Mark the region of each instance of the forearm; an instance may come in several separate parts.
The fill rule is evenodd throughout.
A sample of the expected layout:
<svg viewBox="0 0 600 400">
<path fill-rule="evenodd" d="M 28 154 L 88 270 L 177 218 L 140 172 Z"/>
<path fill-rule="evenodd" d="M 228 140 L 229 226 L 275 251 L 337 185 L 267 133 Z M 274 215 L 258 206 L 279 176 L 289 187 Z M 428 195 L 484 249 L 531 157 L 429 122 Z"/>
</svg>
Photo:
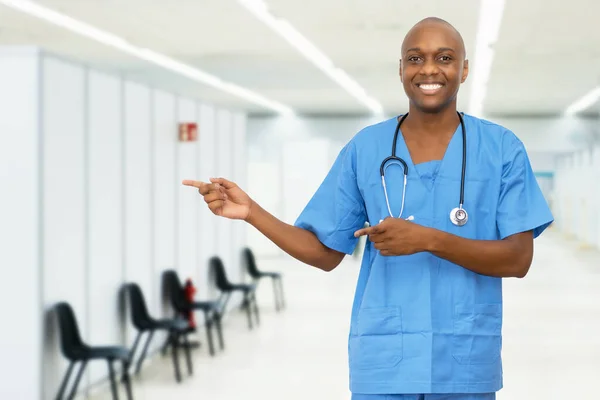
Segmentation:
<svg viewBox="0 0 600 400">
<path fill-rule="evenodd" d="M 532 258 L 532 249 L 524 245 L 525 241 L 507 239 L 503 240 L 477 240 L 467 239 L 438 230 L 432 230 L 426 249 L 433 254 L 479 274 L 496 277 L 524 277 L 528 271 Z M 530 231 L 519 235 L 531 235 Z"/>
<path fill-rule="evenodd" d="M 340 262 L 343 257 L 343 254 L 328 248 L 321 243 L 317 237 L 313 233 L 301 228 L 286 223 L 278 219 L 258 205 L 254 201 L 251 206 L 250 213 L 246 221 L 253 226 L 275 244 L 289 255 L 302 262 L 326 271 L 334 269 Z"/>
</svg>

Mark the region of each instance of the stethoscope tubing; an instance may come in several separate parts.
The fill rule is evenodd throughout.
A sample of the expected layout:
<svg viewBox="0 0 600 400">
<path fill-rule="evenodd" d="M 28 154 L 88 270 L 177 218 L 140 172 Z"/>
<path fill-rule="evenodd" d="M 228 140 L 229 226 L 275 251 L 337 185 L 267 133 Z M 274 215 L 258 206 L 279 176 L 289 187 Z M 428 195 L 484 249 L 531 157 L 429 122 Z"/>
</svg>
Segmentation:
<svg viewBox="0 0 600 400">
<path fill-rule="evenodd" d="M 406 112 L 398 122 L 394 133 L 391 155 L 383 160 L 380 167 L 380 173 L 386 197 L 386 202 L 388 202 L 388 210 L 391 215 L 385 182 L 385 167 L 388 161 L 394 160 L 399 162 L 403 165 L 404 179 L 404 187 L 406 184 L 408 173 L 408 164 L 401 158 L 396 156 L 397 141 L 401 125 L 409 114 Z M 462 139 L 462 159 L 461 182 L 460 190 L 459 209 L 463 210 L 464 200 L 466 169 L 467 148 L 466 137 L 466 131 L 462 113 L 457 112 L 461 125 Z M 404 190 L 403 191 L 403 204 L 404 202 Z M 402 207 L 403 210 L 404 203 Z"/>
</svg>

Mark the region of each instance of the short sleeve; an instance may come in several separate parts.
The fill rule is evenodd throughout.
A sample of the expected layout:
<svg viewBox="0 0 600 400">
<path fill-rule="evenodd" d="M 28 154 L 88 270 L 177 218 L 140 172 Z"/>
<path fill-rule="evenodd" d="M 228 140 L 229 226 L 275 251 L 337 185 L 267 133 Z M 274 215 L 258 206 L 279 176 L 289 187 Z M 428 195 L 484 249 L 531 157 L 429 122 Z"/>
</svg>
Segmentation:
<svg viewBox="0 0 600 400">
<path fill-rule="evenodd" d="M 511 235 L 532 230 L 536 239 L 553 221 L 553 217 L 535 176 L 523 143 L 513 135 L 509 133 L 510 143 L 504 152 L 503 165 L 499 202 L 497 212 L 497 224 L 501 239 L 503 239 Z"/>
<path fill-rule="evenodd" d="M 305 229 L 315 234 L 324 245 L 334 250 L 350 255 L 354 250 L 359 238 L 354 238 L 354 232 L 363 227 L 366 220 L 366 213 L 363 199 L 357 184 L 356 173 L 356 151 L 352 140 L 341 150 L 327 175 L 296 221 L 295 226 Z"/>
</svg>

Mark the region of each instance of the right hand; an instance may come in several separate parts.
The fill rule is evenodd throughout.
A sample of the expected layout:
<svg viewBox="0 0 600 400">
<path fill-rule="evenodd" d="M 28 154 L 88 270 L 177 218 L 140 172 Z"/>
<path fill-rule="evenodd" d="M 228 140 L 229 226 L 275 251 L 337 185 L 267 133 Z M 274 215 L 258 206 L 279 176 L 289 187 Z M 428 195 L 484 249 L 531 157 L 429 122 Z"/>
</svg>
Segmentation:
<svg viewBox="0 0 600 400">
<path fill-rule="evenodd" d="M 210 178 L 211 183 L 207 183 L 199 181 L 189 180 L 184 180 L 182 185 L 198 188 L 199 193 L 202 195 L 210 210 L 216 215 L 231 219 L 235 219 L 246 220 L 250 213 L 250 209 L 252 202 L 250 197 L 234 183 L 223 178 Z"/>
</svg>

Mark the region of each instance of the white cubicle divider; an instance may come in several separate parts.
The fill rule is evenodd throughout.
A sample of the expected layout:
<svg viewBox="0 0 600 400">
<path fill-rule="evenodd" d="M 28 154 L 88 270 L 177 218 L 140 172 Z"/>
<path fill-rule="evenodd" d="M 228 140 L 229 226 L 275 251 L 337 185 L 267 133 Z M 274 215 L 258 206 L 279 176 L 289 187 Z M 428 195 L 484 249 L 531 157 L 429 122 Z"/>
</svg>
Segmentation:
<svg viewBox="0 0 600 400">
<path fill-rule="evenodd" d="M 217 294 L 208 283 L 209 276 L 207 272 L 209 259 L 216 253 L 217 245 L 216 230 L 217 218 L 208 208 L 197 190 L 190 188 L 182 188 L 189 195 L 194 194 L 198 209 L 197 223 L 198 239 L 197 243 L 198 255 L 198 262 L 196 266 L 197 289 L 199 298 L 204 299 L 212 298 Z M 216 148 L 217 135 L 216 126 L 216 109 L 208 105 L 197 105 L 200 118 L 196 149 L 198 161 L 197 166 L 197 172 L 190 178 L 208 182 L 209 178 L 217 175 L 218 168 L 217 164 L 218 160 Z"/>
<path fill-rule="evenodd" d="M 44 328 L 43 312 L 40 308 L 42 289 L 40 258 L 43 254 L 40 245 L 39 231 L 43 218 L 39 205 L 42 188 L 39 184 L 42 167 L 39 151 L 43 142 L 40 136 L 39 99 L 40 88 L 39 63 L 36 50 L 27 48 L 0 49 L 0 109 L 11 111 L 0 113 L 0 168 L 0 186 L 3 194 L 0 198 L 0 240 L 3 246 L 0 256 L 0 263 L 4 272 L 0 301 L 2 305 L 2 318 L 6 321 L 18 321 L 18 329 L 3 328 L 0 344 L 1 363 L 0 372 L 3 376 L 0 392 L 0 399 L 39 399 L 41 395 L 41 383 L 42 342 L 41 333 Z"/>
<path fill-rule="evenodd" d="M 581 210 L 582 203 L 580 195 L 580 191 L 578 186 L 580 174 L 581 172 L 582 156 L 580 152 L 575 152 L 573 156 L 573 163 L 569 185 L 570 190 L 572 194 L 573 216 L 571 223 L 570 232 L 572 237 L 577 241 L 580 228 L 580 217 L 582 209 Z"/>
<path fill-rule="evenodd" d="M 177 152 L 176 131 L 177 118 L 176 111 L 177 99 L 174 94 L 158 90 L 153 90 L 152 98 L 153 152 L 153 195 L 152 199 L 153 209 L 154 236 L 152 245 L 154 258 L 154 282 L 156 293 L 161 295 L 162 283 L 159 275 L 166 269 L 177 269 L 176 262 L 176 216 L 177 210 L 176 193 L 177 163 L 176 156 Z M 162 316 L 168 313 L 169 307 L 160 300 L 162 296 L 158 296 L 154 301 L 156 308 L 152 311 L 157 315 Z"/>
<path fill-rule="evenodd" d="M 554 211 L 555 219 L 555 223 L 558 229 L 563 232 L 566 232 L 567 226 L 567 192 L 566 188 L 568 179 L 568 159 L 564 156 L 562 156 L 558 159 L 556 168 L 553 194 L 554 192 L 555 204 Z"/>
<path fill-rule="evenodd" d="M 92 343 L 122 343 L 123 326 L 119 323 L 119 296 L 115 295 L 124 281 L 123 194 L 123 81 L 117 77 L 93 71 L 87 73 L 86 108 L 87 118 L 86 125 L 86 172 L 85 185 L 87 216 L 87 283 L 86 287 L 87 305 L 82 318 L 86 315 L 88 332 L 87 338 Z M 91 363 L 89 367 L 90 382 L 98 382 L 106 376 L 107 368 L 104 363 Z"/>
<path fill-rule="evenodd" d="M 582 162 L 578 178 L 578 193 L 581 204 L 581 212 L 579 222 L 580 229 L 578 237 L 583 246 L 587 247 L 594 246 L 595 242 L 595 231 L 596 227 L 595 208 L 595 199 L 590 195 L 593 187 L 593 173 L 592 156 L 593 148 L 582 150 Z"/>
<path fill-rule="evenodd" d="M 230 112 L 226 110 L 219 110 L 217 113 L 217 122 L 216 127 L 217 135 L 217 145 L 216 152 L 219 156 L 217 162 L 217 177 L 222 177 L 232 181 L 236 180 L 234 173 L 233 166 L 234 142 L 233 138 L 234 120 L 234 115 Z M 238 282 L 240 277 L 239 270 L 234 264 L 234 260 L 233 253 L 240 250 L 234 248 L 232 238 L 235 221 L 224 218 L 217 218 L 216 222 L 217 232 L 217 252 L 215 255 L 219 256 L 223 262 L 228 279 L 233 282 Z M 236 299 L 239 298 L 236 293 Z"/>
<path fill-rule="evenodd" d="M 42 166 L 40 207 L 42 211 L 42 225 L 41 234 L 42 258 L 41 262 L 43 303 L 46 314 L 43 336 L 43 392 L 39 395 L 45 400 L 55 396 L 61 379 L 68 365 L 60 351 L 57 321 L 49 310 L 56 302 L 65 301 L 71 305 L 77 319 L 82 337 L 89 339 L 88 291 L 89 277 L 87 250 L 89 243 L 87 228 L 90 216 L 87 208 L 89 199 L 86 182 L 86 173 L 88 166 L 86 134 L 88 112 L 86 94 L 88 86 L 85 68 L 46 55 L 41 62 L 41 137 L 42 143 L 41 160 Z M 82 379 L 82 388 L 87 383 L 87 379 Z"/>
<path fill-rule="evenodd" d="M 13 172 L 2 176 L 2 186 L 10 193 L 20 193 L 18 202 L 5 195 L 0 213 L 10 208 L 10 215 L 2 215 L 2 237 L 5 243 L 17 242 L 1 253 L 1 262 L 11 270 L 10 282 L 20 282 L 2 296 L 18 296 L 18 308 L 14 308 L 14 299 L 3 298 L 3 315 L 28 322 L 25 328 L 4 342 L 2 370 L 5 376 L 13 376 L 14 360 L 18 358 L 35 367 L 20 369 L 19 376 L 0 388 L 0 398 L 54 399 L 68 364 L 60 351 L 57 321 L 51 311 L 56 302 L 67 301 L 73 307 L 82 338 L 91 345 L 121 345 L 130 347 L 135 335 L 129 314 L 122 320 L 121 291 L 125 282 L 135 282 L 141 287 L 151 313 L 158 318 L 172 312 L 162 301 L 161 273 L 166 269 L 176 269 L 183 280 L 190 275 L 204 291 L 199 297 L 206 297 L 206 261 L 211 254 L 231 255 L 242 243 L 239 234 L 242 225 L 229 225 L 222 238 L 238 237 L 235 241 L 214 240 L 216 217 L 209 213 L 196 190 L 181 186 L 182 178 L 205 179 L 216 174 L 235 175 L 228 154 L 219 165 L 215 145 L 215 113 L 219 114 L 225 137 L 220 147 L 223 152 L 230 146 L 232 114 L 171 93 L 126 80 L 119 76 L 90 69 L 70 61 L 32 49 L 0 50 L 0 106 L 11 111 L 0 116 L 0 128 L 5 132 L 0 143 L 0 164 Z M 106 363 L 91 363 L 79 387 L 82 394 L 108 383 Z M 178 142 L 178 122 L 199 122 L 199 140 L 195 143 Z M 235 122 L 237 136 L 245 134 L 243 119 Z M 152 350 L 156 350 L 163 342 L 157 334 Z M 236 164 L 236 170 L 245 170 L 245 166 Z"/>
<path fill-rule="evenodd" d="M 153 96 L 151 88 L 132 82 L 124 82 L 124 108 L 123 112 L 124 136 L 124 239 L 125 253 L 124 260 L 126 281 L 137 283 L 145 296 L 148 308 L 153 313 L 158 310 L 159 287 L 155 279 L 153 245 L 154 239 L 153 178 L 153 149 L 152 120 Z M 136 332 L 129 323 L 126 330 L 126 343 L 132 347 Z"/>
<path fill-rule="evenodd" d="M 569 185 L 572 196 L 573 217 L 570 226 L 570 234 L 575 240 L 579 240 L 579 232 L 581 228 L 581 221 L 580 217 L 582 214 L 582 201 L 580 195 L 580 190 L 578 186 L 578 183 L 582 167 L 582 154 L 579 152 L 575 152 L 573 156 L 573 163 Z"/>
<path fill-rule="evenodd" d="M 576 214 L 575 209 L 577 205 L 576 204 L 575 194 L 572 189 L 572 179 L 574 174 L 575 168 L 575 158 L 573 154 L 572 154 L 567 157 L 566 162 L 565 169 L 566 175 L 565 186 L 565 206 L 564 213 L 565 217 L 564 222 L 564 231 L 567 236 L 573 235 L 573 221 L 575 220 Z"/>
<path fill-rule="evenodd" d="M 556 219 L 559 230 L 568 237 L 578 241 L 583 248 L 591 247 L 600 248 L 600 213 L 598 209 L 599 205 L 600 187 L 600 146 L 596 146 L 561 156 L 557 163 L 555 178 L 555 187 L 554 192 L 557 196 Z"/>
<path fill-rule="evenodd" d="M 197 225 L 199 206 L 199 194 L 191 188 L 182 186 L 180 182 L 184 179 L 196 179 L 196 175 L 198 159 L 195 142 L 180 142 L 178 146 L 178 167 L 175 192 L 178 198 L 177 216 L 178 220 L 178 230 L 177 234 L 178 250 L 177 264 L 181 280 L 191 278 L 196 285 L 198 279 L 195 274 L 198 257 L 197 249 L 199 245 Z M 184 123 L 198 123 L 198 115 L 197 104 L 189 99 L 179 99 L 177 106 L 178 121 Z"/>
<path fill-rule="evenodd" d="M 589 183 L 590 191 L 589 195 L 592 200 L 591 206 L 594 211 L 594 215 L 592 217 L 595 223 L 594 230 L 594 239 L 592 242 L 596 248 L 600 249 L 600 145 L 596 144 L 593 149 L 592 154 L 591 170 L 592 168 L 591 180 Z"/>
<path fill-rule="evenodd" d="M 242 190 L 247 191 L 247 175 L 246 136 L 246 115 L 237 113 L 233 115 L 232 144 L 232 159 L 233 177 L 235 177 L 235 181 Z M 248 278 L 241 256 L 241 251 L 245 246 L 246 242 L 245 238 L 247 229 L 244 222 L 238 221 L 234 221 L 233 226 L 232 240 L 233 246 L 233 268 L 239 270 L 239 281 L 246 282 Z"/>
<path fill-rule="evenodd" d="M 555 174 L 554 191 L 557 202 L 555 209 L 556 219 L 558 228 L 563 234 L 568 235 L 570 227 L 569 223 L 572 217 L 570 199 L 569 185 L 571 162 L 571 155 L 562 155 L 558 161 Z"/>
</svg>

